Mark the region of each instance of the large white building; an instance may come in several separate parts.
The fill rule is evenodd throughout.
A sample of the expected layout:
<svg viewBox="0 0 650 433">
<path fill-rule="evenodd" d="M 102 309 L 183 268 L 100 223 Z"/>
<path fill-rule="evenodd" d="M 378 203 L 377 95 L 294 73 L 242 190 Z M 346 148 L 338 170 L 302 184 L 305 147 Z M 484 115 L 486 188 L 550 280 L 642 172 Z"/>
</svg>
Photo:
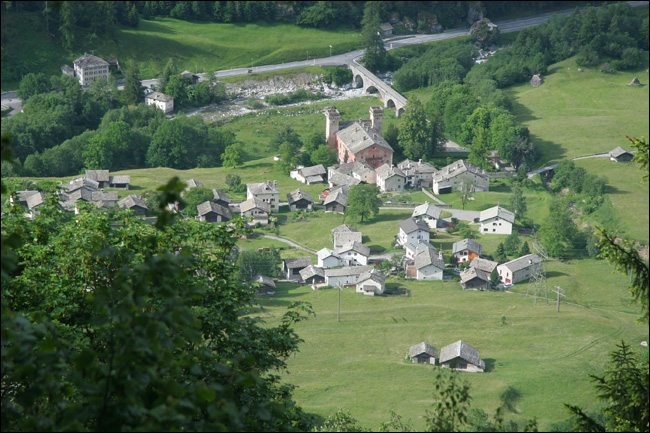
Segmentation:
<svg viewBox="0 0 650 433">
<path fill-rule="evenodd" d="M 479 220 L 480 224 L 479 230 L 481 234 L 491 234 L 510 235 L 512 232 L 512 226 L 515 220 L 515 214 L 499 206 L 496 206 L 480 212 Z"/>
<path fill-rule="evenodd" d="M 543 266 L 541 257 L 535 254 L 529 254 L 497 266 L 497 271 L 502 283 L 507 283 L 515 284 L 530 279 L 531 276 Z"/>
<path fill-rule="evenodd" d="M 74 74 L 82 86 L 86 86 L 102 77 L 107 83 L 109 78 L 109 63 L 102 59 L 94 55 L 84 54 L 85 55 L 74 60 Z"/>
<path fill-rule="evenodd" d="M 174 102 L 173 97 L 159 92 L 153 92 L 145 96 L 145 103 L 148 105 L 153 105 L 157 108 L 166 113 L 173 111 L 174 107 Z"/>
<path fill-rule="evenodd" d="M 279 197 L 280 191 L 276 181 L 268 181 L 260 183 L 247 184 L 247 199 L 249 200 L 253 198 L 262 202 L 270 205 L 270 212 L 279 212 Z"/>
</svg>

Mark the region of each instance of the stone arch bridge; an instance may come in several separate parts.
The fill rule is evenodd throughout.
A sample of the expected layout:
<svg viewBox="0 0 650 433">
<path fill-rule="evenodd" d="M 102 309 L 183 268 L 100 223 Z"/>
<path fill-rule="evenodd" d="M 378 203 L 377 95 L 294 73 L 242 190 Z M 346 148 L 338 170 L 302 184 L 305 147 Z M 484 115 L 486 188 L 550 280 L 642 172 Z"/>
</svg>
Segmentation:
<svg viewBox="0 0 650 433">
<path fill-rule="evenodd" d="M 368 70 L 354 61 L 348 65 L 353 74 L 353 83 L 358 88 L 363 88 L 364 92 L 371 94 L 379 93 L 384 103 L 384 108 L 395 108 L 396 117 L 401 117 L 407 103 L 407 99 Z"/>
</svg>

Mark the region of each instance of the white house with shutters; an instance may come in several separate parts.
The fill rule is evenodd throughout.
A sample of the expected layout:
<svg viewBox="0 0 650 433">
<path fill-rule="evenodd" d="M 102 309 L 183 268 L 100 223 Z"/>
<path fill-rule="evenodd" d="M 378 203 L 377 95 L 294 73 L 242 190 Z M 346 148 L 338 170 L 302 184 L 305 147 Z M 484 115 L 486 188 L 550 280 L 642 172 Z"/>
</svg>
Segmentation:
<svg viewBox="0 0 650 433">
<path fill-rule="evenodd" d="M 515 219 L 515 214 L 499 206 L 496 206 L 480 212 L 479 220 L 480 224 L 479 230 L 481 234 L 490 234 L 509 235 L 512 233 L 512 229 Z"/>
</svg>

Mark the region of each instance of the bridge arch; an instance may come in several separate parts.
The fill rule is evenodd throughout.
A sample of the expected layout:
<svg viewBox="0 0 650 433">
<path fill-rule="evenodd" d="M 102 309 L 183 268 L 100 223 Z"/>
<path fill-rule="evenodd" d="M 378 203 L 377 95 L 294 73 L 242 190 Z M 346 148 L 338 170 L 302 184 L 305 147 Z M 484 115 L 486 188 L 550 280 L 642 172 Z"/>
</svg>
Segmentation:
<svg viewBox="0 0 650 433">
<path fill-rule="evenodd" d="M 373 85 L 369 85 L 365 90 L 365 92 L 369 94 L 373 94 L 380 93 L 380 91 Z"/>
<path fill-rule="evenodd" d="M 353 84 L 355 88 L 363 88 L 364 86 L 364 82 L 363 78 L 360 74 L 356 74 L 353 79 Z"/>
</svg>

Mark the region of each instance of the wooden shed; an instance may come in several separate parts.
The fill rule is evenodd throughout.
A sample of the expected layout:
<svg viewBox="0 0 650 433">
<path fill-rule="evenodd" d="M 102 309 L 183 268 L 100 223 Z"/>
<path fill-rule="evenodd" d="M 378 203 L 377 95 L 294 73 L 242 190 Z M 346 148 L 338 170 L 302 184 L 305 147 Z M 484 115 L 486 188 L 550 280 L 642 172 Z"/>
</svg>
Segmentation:
<svg viewBox="0 0 650 433">
<path fill-rule="evenodd" d="M 413 363 L 423 363 L 428 364 L 435 365 L 436 360 L 438 353 L 436 348 L 424 342 L 423 342 L 413 346 L 409 349 L 409 357 Z"/>
</svg>

